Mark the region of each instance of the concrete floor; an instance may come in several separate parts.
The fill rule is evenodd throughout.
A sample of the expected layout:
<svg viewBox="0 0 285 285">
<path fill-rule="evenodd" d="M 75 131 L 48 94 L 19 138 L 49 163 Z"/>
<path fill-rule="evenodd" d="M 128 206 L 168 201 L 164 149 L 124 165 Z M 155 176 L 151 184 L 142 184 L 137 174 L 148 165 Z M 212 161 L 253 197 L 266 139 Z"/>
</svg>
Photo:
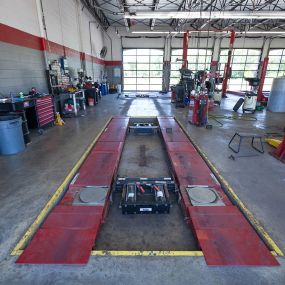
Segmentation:
<svg viewBox="0 0 285 285">
<path fill-rule="evenodd" d="M 285 115 L 263 112 L 255 114 L 257 121 L 233 120 L 222 120 L 223 127 L 215 127 L 211 130 L 193 127 L 187 123 L 187 109 L 175 109 L 167 95 L 162 95 L 157 98 L 123 98 L 117 99 L 115 95 L 108 95 L 102 99 L 99 106 L 88 109 L 88 116 L 68 119 L 65 126 L 50 128 L 41 136 L 34 134 L 31 143 L 23 154 L 0 158 L 0 284 L 70 284 L 163 284 L 285 284 L 285 258 L 277 258 L 282 266 L 273 268 L 267 267 L 208 267 L 202 257 L 91 257 L 87 266 L 15 265 L 16 257 L 11 257 L 10 252 L 71 169 L 111 115 L 128 115 L 132 116 L 149 115 L 175 115 L 183 122 L 189 133 L 225 177 L 240 197 L 281 248 L 285 252 L 285 224 L 284 220 L 285 184 L 285 166 L 267 153 L 271 147 L 266 146 L 266 153 L 257 157 L 241 158 L 234 161 L 227 158 L 232 153 L 226 145 L 235 131 L 272 132 L 281 132 L 285 124 Z M 218 114 L 231 114 L 231 108 L 238 97 L 230 97 L 213 113 Z"/>
</svg>

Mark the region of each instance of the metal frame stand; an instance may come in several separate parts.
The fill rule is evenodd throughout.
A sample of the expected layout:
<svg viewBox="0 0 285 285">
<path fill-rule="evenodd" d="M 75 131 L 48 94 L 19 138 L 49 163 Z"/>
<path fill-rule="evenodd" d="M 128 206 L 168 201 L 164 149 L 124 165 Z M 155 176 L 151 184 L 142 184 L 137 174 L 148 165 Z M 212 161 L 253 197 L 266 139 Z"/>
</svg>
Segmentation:
<svg viewBox="0 0 285 285">
<path fill-rule="evenodd" d="M 263 143 L 262 141 L 262 137 L 261 135 L 251 134 L 244 134 L 238 133 L 236 132 L 229 142 L 228 146 L 233 152 L 237 153 L 240 151 L 240 147 L 243 139 L 246 138 L 251 138 L 251 144 L 252 148 L 261 153 L 264 153 Z M 232 142 L 234 141 L 235 137 L 239 137 L 239 140 L 237 149 L 233 148 L 231 145 Z M 258 139 L 260 143 L 261 148 L 257 148 L 254 144 L 254 140 L 257 139 Z"/>
</svg>

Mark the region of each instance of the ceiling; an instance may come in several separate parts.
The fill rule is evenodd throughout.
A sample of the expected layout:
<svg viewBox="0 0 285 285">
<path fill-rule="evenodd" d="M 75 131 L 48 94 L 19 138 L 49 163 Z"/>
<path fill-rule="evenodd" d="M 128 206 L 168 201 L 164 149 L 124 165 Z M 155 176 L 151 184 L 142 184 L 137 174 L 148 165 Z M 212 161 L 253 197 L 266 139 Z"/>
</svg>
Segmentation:
<svg viewBox="0 0 285 285">
<path fill-rule="evenodd" d="M 153 12 L 195 11 L 197 12 L 206 11 L 210 12 L 217 11 L 264 11 L 272 13 L 279 11 L 285 11 L 285 0 L 242 0 L 238 1 L 232 0 L 143 0 L 81 0 L 82 4 L 89 10 L 105 29 L 109 27 L 124 28 L 127 32 L 136 31 L 173 31 L 198 30 L 226 30 L 233 29 L 238 32 L 259 31 L 275 33 L 285 31 L 285 19 L 245 19 L 241 18 L 237 19 L 169 19 L 125 19 L 123 14 L 134 14 L 137 12 Z"/>
</svg>

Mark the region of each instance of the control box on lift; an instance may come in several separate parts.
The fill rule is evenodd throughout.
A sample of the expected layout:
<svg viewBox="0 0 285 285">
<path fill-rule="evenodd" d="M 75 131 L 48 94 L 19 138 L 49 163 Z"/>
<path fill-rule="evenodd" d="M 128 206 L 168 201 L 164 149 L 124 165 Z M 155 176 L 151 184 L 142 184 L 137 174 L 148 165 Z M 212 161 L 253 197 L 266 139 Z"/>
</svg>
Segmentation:
<svg viewBox="0 0 285 285">
<path fill-rule="evenodd" d="M 161 213 L 169 213 L 170 211 L 169 193 L 165 184 L 156 184 L 142 183 L 136 182 L 138 183 L 130 183 L 126 184 L 122 194 L 122 200 L 121 205 L 123 214 L 134 214 L 134 213 L 138 214 Z"/>
<path fill-rule="evenodd" d="M 122 214 L 141 214 L 170 213 L 171 202 L 170 201 L 170 195 L 176 194 L 176 185 L 174 181 L 171 177 L 147 178 L 140 178 L 136 177 L 132 178 L 128 177 L 119 177 L 116 182 L 115 191 L 122 193 L 120 206 L 122 210 Z"/>
</svg>

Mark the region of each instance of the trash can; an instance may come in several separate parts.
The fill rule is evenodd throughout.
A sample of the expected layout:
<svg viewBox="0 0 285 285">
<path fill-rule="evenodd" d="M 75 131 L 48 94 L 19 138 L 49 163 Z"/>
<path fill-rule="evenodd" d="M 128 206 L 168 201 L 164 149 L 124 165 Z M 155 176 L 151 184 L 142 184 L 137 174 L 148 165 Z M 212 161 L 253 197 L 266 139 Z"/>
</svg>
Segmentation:
<svg viewBox="0 0 285 285">
<path fill-rule="evenodd" d="M 117 93 L 120 94 L 121 94 L 122 90 L 121 86 L 122 88 L 121 84 L 117 84 Z"/>
<path fill-rule="evenodd" d="M 24 150 L 25 146 L 22 128 L 22 121 L 21 117 L 15 116 L 0 116 L 0 155 L 7 155 L 16 154 Z"/>
</svg>

